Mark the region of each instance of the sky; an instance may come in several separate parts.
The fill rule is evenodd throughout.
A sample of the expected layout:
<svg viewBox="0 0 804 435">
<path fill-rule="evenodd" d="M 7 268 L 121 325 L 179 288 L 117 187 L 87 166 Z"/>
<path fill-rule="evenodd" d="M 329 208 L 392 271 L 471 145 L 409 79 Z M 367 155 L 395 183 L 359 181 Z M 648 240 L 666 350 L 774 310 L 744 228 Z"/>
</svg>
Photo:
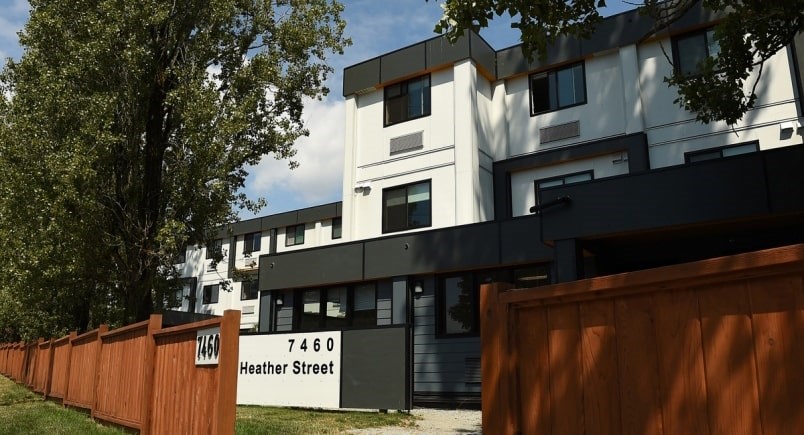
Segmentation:
<svg viewBox="0 0 804 435">
<path fill-rule="evenodd" d="M 328 63 L 336 70 L 326 81 L 331 93 L 321 101 L 309 101 L 305 106 L 304 118 L 310 134 L 294 143 L 297 153 L 294 159 L 300 164 L 298 168 L 290 170 L 287 163 L 267 156 L 257 165 L 249 168 L 245 191 L 251 198 L 264 197 L 268 204 L 257 215 L 264 216 L 342 200 L 342 182 L 345 114 L 342 93 L 343 68 L 435 36 L 432 29 L 441 16 L 441 2 L 420 0 L 345 0 L 343 18 L 347 21 L 346 34 L 353 42 L 342 55 L 329 56 Z M 23 28 L 28 17 L 28 0 L 0 0 L 0 59 L 11 57 L 17 59 L 23 54 L 16 33 Z M 491 26 L 481 31 L 481 35 L 496 51 L 519 43 L 519 32 L 510 28 L 510 21 L 504 16 L 493 20 Z M 633 8 L 622 1 L 609 1 L 609 7 L 602 11 L 605 16 Z M 240 217 L 244 219 L 256 217 L 248 212 L 241 212 Z"/>
</svg>

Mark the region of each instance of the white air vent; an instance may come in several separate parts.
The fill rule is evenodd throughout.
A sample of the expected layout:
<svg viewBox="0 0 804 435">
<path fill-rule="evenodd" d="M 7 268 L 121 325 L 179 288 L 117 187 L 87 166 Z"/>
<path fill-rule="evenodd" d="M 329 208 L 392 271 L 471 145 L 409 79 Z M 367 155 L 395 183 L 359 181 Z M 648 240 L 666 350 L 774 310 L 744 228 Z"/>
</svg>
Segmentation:
<svg viewBox="0 0 804 435">
<path fill-rule="evenodd" d="M 255 307 L 254 305 L 251 305 L 247 306 L 243 306 L 241 312 L 244 315 L 254 314 L 255 312 Z"/>
<path fill-rule="evenodd" d="M 542 128 L 540 130 L 540 143 L 543 144 L 564 139 L 576 137 L 580 136 L 580 131 L 579 120 L 554 126 Z"/>
<path fill-rule="evenodd" d="M 418 132 L 390 139 L 390 154 L 393 155 L 399 153 L 423 148 L 423 131 Z"/>
</svg>

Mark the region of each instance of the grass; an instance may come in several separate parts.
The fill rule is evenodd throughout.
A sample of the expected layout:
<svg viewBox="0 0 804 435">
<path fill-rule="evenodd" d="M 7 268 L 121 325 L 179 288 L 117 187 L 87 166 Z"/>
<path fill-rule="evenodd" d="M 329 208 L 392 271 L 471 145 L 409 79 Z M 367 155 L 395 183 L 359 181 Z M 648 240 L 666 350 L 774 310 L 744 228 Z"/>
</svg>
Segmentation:
<svg viewBox="0 0 804 435">
<path fill-rule="evenodd" d="M 415 417 L 404 413 L 393 413 L 387 414 L 370 412 L 325 411 L 247 406 L 239 406 L 237 410 L 236 433 L 240 435 L 303 434 L 339 434 L 351 429 L 391 426 L 411 427 L 415 426 Z M 101 425 L 90 419 L 86 414 L 44 399 L 0 374 L 0 434 L 38 434 L 45 433 L 49 435 L 68 434 L 123 434 L 120 429 Z"/>
</svg>

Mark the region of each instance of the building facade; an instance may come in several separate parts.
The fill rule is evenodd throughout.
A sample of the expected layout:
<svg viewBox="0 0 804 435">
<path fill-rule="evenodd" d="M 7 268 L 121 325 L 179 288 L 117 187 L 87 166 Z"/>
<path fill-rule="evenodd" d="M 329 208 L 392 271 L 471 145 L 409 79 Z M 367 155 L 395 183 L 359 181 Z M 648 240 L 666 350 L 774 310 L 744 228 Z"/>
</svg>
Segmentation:
<svg viewBox="0 0 804 435">
<path fill-rule="evenodd" d="M 506 281 L 525 288 L 708 258 L 804 241 L 804 162 L 802 94 L 804 43 L 802 36 L 767 62 L 757 86 L 757 105 L 736 125 L 702 124 L 675 103 L 677 92 L 662 81 L 675 67 L 693 73 L 701 58 L 718 53 L 710 28 L 718 17 L 696 6 L 662 35 L 642 40 L 653 24 L 634 10 L 605 19 L 589 40 L 563 39 L 549 49 L 545 60 L 527 61 L 518 46 L 496 51 L 477 35 L 469 34 L 454 45 L 439 36 L 355 65 L 344 70 L 346 133 L 342 202 L 237 223 L 223 231 L 215 247 L 189 248 L 181 270 L 185 280 L 182 311 L 219 313 L 228 308 L 242 309 L 243 330 L 271 333 L 406 326 L 410 381 L 414 404 L 480 402 L 480 347 L 478 333 L 478 288 L 483 282 Z M 225 260 L 214 266 L 207 250 L 222 249 Z M 231 283 L 228 292 L 220 291 L 221 280 Z"/>
</svg>

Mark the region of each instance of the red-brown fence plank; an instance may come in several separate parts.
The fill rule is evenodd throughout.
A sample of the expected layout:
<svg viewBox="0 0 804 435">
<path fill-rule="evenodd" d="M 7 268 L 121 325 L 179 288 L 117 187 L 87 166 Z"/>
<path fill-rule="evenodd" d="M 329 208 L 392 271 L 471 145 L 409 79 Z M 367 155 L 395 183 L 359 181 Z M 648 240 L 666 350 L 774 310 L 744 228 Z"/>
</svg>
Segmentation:
<svg viewBox="0 0 804 435">
<path fill-rule="evenodd" d="M 64 399 L 68 383 L 71 346 L 71 340 L 78 336 L 74 331 L 68 335 L 54 341 L 53 346 L 53 360 L 51 376 L 50 389 L 48 396 L 57 398 Z"/>
<path fill-rule="evenodd" d="M 72 348 L 70 355 L 70 374 L 67 380 L 67 390 L 63 402 L 68 405 L 91 410 L 94 406 L 96 396 L 95 392 L 98 373 L 98 368 L 101 344 L 100 335 L 108 330 L 108 325 L 102 325 L 98 328 L 80 335 L 70 340 Z"/>
<path fill-rule="evenodd" d="M 753 333 L 757 367 L 762 425 L 765 434 L 801 434 L 804 430 L 804 402 L 800 399 L 804 386 L 804 295 L 804 281 L 801 274 L 776 277 L 765 280 L 750 280 L 748 285 L 752 314 Z"/>
<path fill-rule="evenodd" d="M 762 433 L 759 415 L 758 392 L 751 320 L 748 298 L 744 283 L 739 281 L 701 289 L 695 289 L 699 299 L 704 355 L 708 394 L 708 410 L 710 427 L 721 433 L 752 435 Z"/>
<path fill-rule="evenodd" d="M 616 330 L 613 304 L 611 300 L 580 303 L 581 342 L 582 346 L 581 353 L 585 427 L 587 435 L 621 434 L 619 386 L 617 376 Z"/>
<path fill-rule="evenodd" d="M 547 314 L 547 322 L 549 346 L 550 376 L 550 401 L 555 412 L 551 412 L 551 427 L 554 434 L 585 433 L 583 394 L 583 379 L 578 375 L 582 373 L 581 339 L 580 326 L 577 304 L 568 304 L 550 309 Z"/>
<path fill-rule="evenodd" d="M 539 388 L 529 388 L 518 391 L 521 408 L 519 419 L 522 433 L 551 434 L 550 417 L 551 413 L 550 394 L 550 368 L 548 354 L 547 318 L 545 309 L 539 308 L 531 308 L 521 311 L 515 330 L 516 338 L 516 346 L 519 350 L 518 359 L 518 374 L 519 382 L 523 385 L 537 385 Z"/>
<path fill-rule="evenodd" d="M 618 371 L 620 388 L 622 429 L 623 435 L 659 435 L 663 434 L 657 353 L 657 348 L 654 325 L 654 307 L 652 295 L 641 295 L 620 298 L 616 301 L 615 310 L 617 333 Z"/>
</svg>

